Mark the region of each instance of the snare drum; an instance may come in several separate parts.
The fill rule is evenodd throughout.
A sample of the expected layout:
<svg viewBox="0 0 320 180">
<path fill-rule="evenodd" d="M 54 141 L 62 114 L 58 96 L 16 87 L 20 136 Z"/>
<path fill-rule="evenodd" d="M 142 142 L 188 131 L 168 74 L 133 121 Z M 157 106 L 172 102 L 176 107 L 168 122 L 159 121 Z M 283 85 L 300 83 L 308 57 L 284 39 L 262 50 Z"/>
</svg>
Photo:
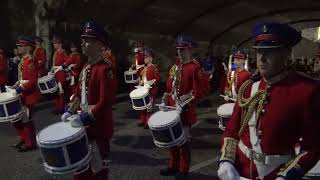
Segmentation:
<svg viewBox="0 0 320 180">
<path fill-rule="evenodd" d="M 218 117 L 219 115 L 219 128 L 224 131 L 226 125 L 233 112 L 233 110 L 235 103 L 228 103 L 224 104 L 218 107 L 217 112 Z"/>
<path fill-rule="evenodd" d="M 155 145 L 158 147 L 163 148 L 168 148 L 184 144 L 186 142 L 186 138 L 180 119 L 180 115 L 178 111 L 174 110 L 170 111 L 159 111 L 155 113 L 149 118 L 148 125 L 151 131 Z"/>
<path fill-rule="evenodd" d="M 13 96 L 10 92 L 3 92 L 5 93 L 0 93 L 0 122 L 6 122 L 15 120 L 21 118 L 23 114 L 22 103 L 21 105 L 20 95 Z"/>
<path fill-rule="evenodd" d="M 125 82 L 129 84 L 136 84 L 138 81 L 137 71 L 135 70 L 129 70 L 124 72 Z"/>
<path fill-rule="evenodd" d="M 130 96 L 132 102 L 132 106 L 134 110 L 143 110 L 150 109 L 152 105 L 151 99 L 149 93 L 149 89 L 144 87 L 141 87 L 136 89 L 132 91 L 131 91 L 129 96 Z"/>
<path fill-rule="evenodd" d="M 37 144 L 39 145 L 44 167 L 46 171 L 52 174 L 65 174 L 75 172 L 81 169 L 87 168 L 91 159 L 91 149 L 89 145 L 87 136 L 84 128 L 75 128 L 71 126 L 70 122 L 58 122 L 51 125 L 40 131 L 37 135 Z"/>
<path fill-rule="evenodd" d="M 55 80 L 54 75 L 50 75 L 52 74 L 45 76 L 44 76 L 38 79 L 38 86 L 40 90 L 41 94 L 45 94 L 52 93 L 56 92 L 58 88 L 58 86 Z"/>
</svg>

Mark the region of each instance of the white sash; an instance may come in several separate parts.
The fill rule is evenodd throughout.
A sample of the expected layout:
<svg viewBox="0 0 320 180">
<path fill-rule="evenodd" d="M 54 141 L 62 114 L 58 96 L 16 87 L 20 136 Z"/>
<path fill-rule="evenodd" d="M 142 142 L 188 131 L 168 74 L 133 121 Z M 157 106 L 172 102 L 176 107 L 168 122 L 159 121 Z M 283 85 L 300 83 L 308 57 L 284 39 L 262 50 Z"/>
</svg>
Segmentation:
<svg viewBox="0 0 320 180">
<path fill-rule="evenodd" d="M 250 120 L 248 123 L 250 135 L 250 141 L 252 146 L 252 150 L 253 150 L 258 153 L 263 154 L 260 144 L 260 142 L 257 136 L 257 130 L 256 126 L 257 122 L 256 116 L 256 112 L 254 111 Z M 281 161 L 277 162 L 279 163 L 269 164 L 264 164 L 264 163 L 253 160 L 256 166 L 259 178 L 262 179 L 267 175 L 269 174 L 280 165 Z M 258 81 L 254 83 L 253 83 L 251 91 L 251 97 L 258 92 L 260 83 L 262 81 Z"/>
<path fill-rule="evenodd" d="M 232 98 L 236 98 L 237 96 L 236 87 L 236 77 L 237 79 L 235 71 L 232 71 L 231 74 L 231 79 L 235 78 L 235 79 L 232 83 L 231 88 L 231 94 L 232 92 L 231 96 Z"/>
</svg>

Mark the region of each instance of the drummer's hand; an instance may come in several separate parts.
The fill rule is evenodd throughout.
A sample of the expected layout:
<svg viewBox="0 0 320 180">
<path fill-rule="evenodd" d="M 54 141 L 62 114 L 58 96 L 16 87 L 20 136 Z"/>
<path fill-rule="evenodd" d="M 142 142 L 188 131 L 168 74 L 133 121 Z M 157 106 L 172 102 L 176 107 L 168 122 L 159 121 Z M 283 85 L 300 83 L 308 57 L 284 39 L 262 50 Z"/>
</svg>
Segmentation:
<svg viewBox="0 0 320 180">
<path fill-rule="evenodd" d="M 151 87 L 151 85 L 149 84 L 145 84 L 143 87 L 147 89 L 150 89 Z"/>
<path fill-rule="evenodd" d="M 161 102 L 161 104 L 159 104 L 159 110 L 162 111 L 168 111 L 168 108 L 164 107 L 166 106 L 165 102 Z"/>
<path fill-rule="evenodd" d="M 218 176 L 221 180 L 239 180 L 240 178 L 240 176 L 233 164 L 229 162 L 225 161 L 226 162 L 222 162 L 219 164 L 219 168 L 217 172 Z"/>
<path fill-rule="evenodd" d="M 67 111 L 61 116 L 61 120 L 64 122 L 66 122 L 70 120 L 68 118 L 72 116 L 72 113 L 68 111 Z"/>
<path fill-rule="evenodd" d="M 75 117 L 74 118 L 71 122 L 71 126 L 75 127 L 79 127 L 88 126 L 92 123 L 93 123 L 93 119 L 92 118 L 88 112 L 84 112 L 84 113 L 79 114 L 81 115 L 74 115 L 69 118 Z"/>
<path fill-rule="evenodd" d="M 224 100 L 226 101 L 230 101 L 230 98 L 228 96 L 224 96 Z"/>
</svg>

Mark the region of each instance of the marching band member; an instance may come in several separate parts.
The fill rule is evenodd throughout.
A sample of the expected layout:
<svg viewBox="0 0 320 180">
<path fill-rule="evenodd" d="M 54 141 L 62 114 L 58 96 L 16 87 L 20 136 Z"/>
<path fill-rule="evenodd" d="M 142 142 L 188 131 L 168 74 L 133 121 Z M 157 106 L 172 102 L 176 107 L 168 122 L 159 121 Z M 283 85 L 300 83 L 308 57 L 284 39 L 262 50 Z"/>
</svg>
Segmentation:
<svg viewBox="0 0 320 180">
<path fill-rule="evenodd" d="M 71 43 L 70 46 L 71 53 L 69 55 L 68 59 L 62 65 L 63 70 L 68 71 L 69 71 L 71 77 L 70 82 L 70 87 L 69 85 L 70 90 L 70 94 L 74 94 L 78 83 L 79 76 L 81 69 L 82 64 L 81 60 L 81 56 L 79 52 L 78 51 L 77 46 L 74 44 L 76 43 Z"/>
<path fill-rule="evenodd" d="M 112 81 L 113 84 L 110 86 L 114 87 L 115 91 L 115 93 L 117 92 L 118 88 L 117 70 L 117 63 L 116 58 L 112 53 L 112 49 L 111 51 L 110 45 L 108 42 L 106 45 L 102 47 L 102 55 L 105 62 L 112 66 L 113 71 L 113 75 L 114 77 Z M 114 104 L 116 101 L 116 96 L 114 96 Z"/>
<path fill-rule="evenodd" d="M 5 89 L 5 85 L 7 85 L 8 81 L 8 63 L 7 58 L 5 54 L 1 48 L 0 51 L 0 93 L 6 91 Z"/>
<path fill-rule="evenodd" d="M 222 140 L 221 156 L 219 163 L 218 176 L 223 180 L 239 179 L 240 176 L 248 179 L 283 180 L 292 180 L 301 179 L 316 163 L 319 159 L 320 151 L 320 142 L 318 139 L 318 132 L 320 128 L 319 114 L 320 100 L 319 88 L 312 79 L 301 76 L 294 72 L 288 71 L 286 68 L 292 49 L 301 39 L 301 34 L 291 27 L 285 24 L 273 23 L 263 23 L 256 25 L 253 31 L 254 35 L 254 48 L 256 49 L 257 67 L 260 74 L 245 82 L 240 88 L 238 94 L 238 101 L 236 102 L 233 114 L 228 123 L 224 132 Z M 294 150 L 294 146 L 298 141 L 302 137 L 301 148 L 302 152 L 295 157 Z"/>
<path fill-rule="evenodd" d="M 191 156 L 189 144 L 191 139 L 191 126 L 197 121 L 196 116 L 195 107 L 195 103 L 199 100 L 201 95 L 200 68 L 199 63 L 192 59 L 192 54 L 191 50 L 195 45 L 191 37 L 187 36 L 178 36 L 176 42 L 176 47 L 178 54 L 179 60 L 176 65 L 173 66 L 170 71 L 170 75 L 167 81 L 166 91 L 163 96 L 162 101 L 162 105 L 176 106 L 179 111 L 181 111 L 180 115 L 183 128 L 186 135 L 187 141 L 185 144 L 171 148 L 170 149 L 170 158 L 168 168 L 160 170 L 160 174 L 164 176 L 175 175 L 177 180 L 185 179 L 188 174 L 190 164 Z M 192 101 L 189 103 L 185 102 Z"/>
<path fill-rule="evenodd" d="M 36 137 L 34 125 L 32 121 L 32 110 L 35 105 L 39 101 L 40 95 L 38 91 L 38 84 L 37 86 L 38 74 L 37 67 L 35 62 L 31 55 L 35 44 L 31 37 L 22 37 L 18 39 L 16 44 L 18 48 L 18 52 L 22 57 L 21 61 L 19 65 L 18 73 L 19 81 L 13 86 L 14 90 L 10 90 L 14 95 L 18 94 L 22 94 L 21 98 L 22 104 L 26 106 L 24 114 L 21 119 L 21 120 L 13 123 L 15 127 L 20 138 L 19 142 L 12 147 L 16 148 L 19 152 L 25 152 L 36 148 Z"/>
<path fill-rule="evenodd" d="M 66 74 L 63 69 L 62 64 L 64 64 L 68 59 L 68 57 L 63 48 L 63 42 L 61 37 L 55 36 L 52 41 L 55 50 L 53 57 L 53 70 L 55 74 L 55 78 L 58 84 L 59 89 L 58 90 L 58 96 L 55 98 L 54 103 L 55 106 L 59 112 L 59 113 L 63 112 L 65 104 L 65 91 L 67 86 L 66 84 L 67 80 L 66 78 Z"/>
<path fill-rule="evenodd" d="M 204 96 L 208 96 L 210 94 L 211 90 L 211 80 L 213 76 L 214 70 L 214 68 L 211 56 L 209 56 L 203 61 L 201 66 L 202 66 L 201 70 L 202 74 L 201 79 L 203 94 Z"/>
<path fill-rule="evenodd" d="M 149 89 L 149 93 L 151 97 L 151 102 L 152 104 L 158 93 L 158 89 L 157 85 L 160 80 L 160 74 L 158 69 L 156 65 L 152 63 L 153 59 L 154 59 L 155 55 L 153 50 L 149 48 L 145 48 L 144 53 L 144 58 L 145 66 L 141 72 L 140 75 L 139 85 L 142 86 L 146 87 Z M 148 128 L 148 120 L 149 118 L 152 114 L 152 105 L 150 109 L 140 111 L 140 121 L 138 124 L 139 127 L 142 126 L 146 129 Z"/>
<path fill-rule="evenodd" d="M 34 37 L 36 45 L 33 55 L 34 60 L 37 64 L 39 69 L 39 77 L 41 77 L 47 75 L 48 71 L 47 72 L 46 64 L 47 60 L 46 51 L 41 45 L 41 44 L 43 41 L 43 39 L 41 37 L 37 36 Z"/>
<path fill-rule="evenodd" d="M 144 65 L 144 53 L 143 55 L 144 47 L 144 43 L 143 41 L 139 41 L 135 43 L 134 53 L 135 53 L 132 64 L 132 67 L 131 67 L 133 70 L 137 70 L 138 71 L 137 74 L 140 74 L 140 71 L 143 69 Z"/>
<path fill-rule="evenodd" d="M 68 121 L 71 117 L 71 125 L 74 127 L 80 127 L 85 126 L 92 149 L 92 159 L 90 163 L 90 168 L 82 173 L 76 174 L 74 176 L 76 180 L 106 180 L 108 177 L 108 168 L 106 163 L 106 159 L 109 153 L 109 143 L 113 134 L 112 106 L 115 93 L 114 87 L 110 86 L 114 77 L 113 75 L 112 66 L 103 60 L 101 48 L 107 43 L 107 34 L 103 27 L 93 22 L 86 22 L 83 34 L 81 35 L 82 41 L 81 47 L 82 45 L 83 54 L 88 56 L 88 61 L 84 66 L 80 74 L 79 85 L 68 110 L 68 111 L 63 114 L 61 118 L 64 121 Z M 76 114 L 78 109 L 82 110 L 80 114 Z"/>
<path fill-rule="evenodd" d="M 228 102 L 230 98 L 236 99 L 237 98 L 237 94 L 240 87 L 244 82 L 250 78 L 250 73 L 245 67 L 245 62 L 247 58 L 247 57 L 243 52 L 239 51 L 235 52 L 232 57 L 234 61 L 235 70 L 231 70 L 230 68 L 227 74 L 227 78 L 225 88 L 225 92 L 224 94 L 226 95 L 224 99 Z"/>
</svg>

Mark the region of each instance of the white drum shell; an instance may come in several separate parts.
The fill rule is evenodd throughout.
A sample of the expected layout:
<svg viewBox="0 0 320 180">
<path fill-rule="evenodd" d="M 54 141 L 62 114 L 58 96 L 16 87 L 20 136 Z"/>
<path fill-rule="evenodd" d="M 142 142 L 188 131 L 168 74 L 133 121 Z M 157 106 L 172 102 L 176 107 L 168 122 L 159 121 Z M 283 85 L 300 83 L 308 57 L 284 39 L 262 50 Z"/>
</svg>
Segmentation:
<svg viewBox="0 0 320 180">
<path fill-rule="evenodd" d="M 154 143 L 157 147 L 164 148 L 170 148 L 176 146 L 182 145 L 186 142 L 186 138 L 180 119 L 180 115 L 178 111 L 159 111 L 155 113 L 149 118 L 148 125 L 152 133 Z M 164 133 L 162 132 L 166 130 L 168 130 L 170 135 L 171 141 L 169 142 L 164 142 L 156 138 L 154 134 L 155 132 L 159 132 Z M 180 132 L 180 136 L 178 133 L 178 137 L 175 137 L 174 131 L 173 128 L 175 127 L 179 128 Z"/>
<path fill-rule="evenodd" d="M 58 86 L 56 80 L 55 82 L 55 78 L 54 75 L 49 75 L 41 77 L 38 80 L 38 86 L 41 93 L 42 94 L 54 93 L 55 92 L 58 90 Z M 51 81 L 54 80 L 55 84 L 56 85 L 51 88 L 49 88 L 48 83 Z M 46 88 L 46 90 L 43 90 L 40 86 L 41 83 L 45 84 Z"/>
<path fill-rule="evenodd" d="M 67 174 L 76 172 L 78 170 L 88 166 L 91 159 L 91 150 L 86 133 L 84 128 L 72 128 L 69 122 L 59 122 L 49 126 L 42 130 L 37 134 L 37 143 L 40 148 L 52 149 L 55 148 L 62 148 L 66 166 L 60 167 L 56 167 L 48 165 L 45 161 L 43 162 L 45 170 L 49 173 L 54 174 Z M 71 164 L 67 147 L 69 145 L 71 145 L 85 137 L 86 141 L 86 146 L 88 147 L 88 151 L 86 155 L 79 161 L 75 163 Z M 49 137 L 53 132 L 56 136 L 55 138 Z M 41 152 L 42 159 L 45 159 Z M 61 129 L 58 132 L 57 129 Z M 65 138 L 64 136 L 65 133 Z"/>
<path fill-rule="evenodd" d="M 127 70 L 129 71 L 125 71 L 124 74 L 125 82 L 129 84 L 134 84 L 138 83 L 138 79 L 137 72 L 136 70 Z M 130 76 L 131 78 L 132 79 L 128 79 L 127 76 Z"/>
<path fill-rule="evenodd" d="M 133 109 L 136 110 L 143 110 L 150 109 L 152 105 L 151 99 L 149 94 L 149 90 L 146 88 L 142 87 L 131 91 L 129 95 L 131 99 Z M 137 106 L 135 102 L 136 101 L 140 101 L 142 102 L 142 106 Z"/>
<path fill-rule="evenodd" d="M 23 110 L 21 101 L 20 96 L 20 95 L 13 96 L 12 94 L 8 92 L 3 92 L 5 93 L 0 93 L 0 103 L 1 105 L 4 109 L 5 116 L 4 117 L 0 117 L 0 122 L 12 122 L 18 119 L 22 119 L 21 118 L 23 114 Z M 15 114 L 9 116 L 8 109 L 7 105 L 14 102 L 18 102 L 20 104 L 20 108 L 21 110 Z"/>
<path fill-rule="evenodd" d="M 235 103 L 227 103 L 225 104 L 224 104 L 218 107 L 217 112 L 218 117 L 219 115 L 219 128 L 224 131 L 225 130 L 226 120 L 227 122 L 232 115 Z"/>
</svg>

